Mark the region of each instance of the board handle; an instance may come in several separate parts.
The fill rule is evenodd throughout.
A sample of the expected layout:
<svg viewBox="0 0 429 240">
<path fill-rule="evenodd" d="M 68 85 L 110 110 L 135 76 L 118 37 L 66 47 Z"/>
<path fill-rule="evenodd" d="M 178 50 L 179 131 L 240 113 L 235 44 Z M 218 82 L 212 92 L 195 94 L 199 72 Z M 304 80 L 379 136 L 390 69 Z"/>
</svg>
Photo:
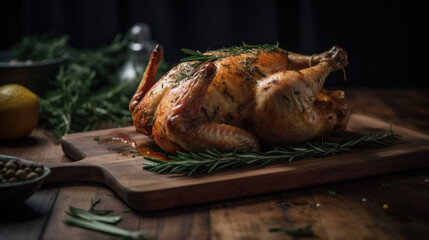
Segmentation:
<svg viewBox="0 0 429 240">
<path fill-rule="evenodd" d="M 78 161 L 83 159 L 86 158 L 86 154 L 81 150 L 65 139 L 63 137 L 61 144 L 63 152 L 74 161 Z"/>
<path fill-rule="evenodd" d="M 93 165 L 87 164 L 75 164 L 79 162 L 73 163 L 45 163 L 46 167 L 50 168 L 51 174 L 45 179 L 44 184 L 72 183 L 75 182 L 83 182 L 104 183 L 104 175 L 101 167 Z"/>
</svg>

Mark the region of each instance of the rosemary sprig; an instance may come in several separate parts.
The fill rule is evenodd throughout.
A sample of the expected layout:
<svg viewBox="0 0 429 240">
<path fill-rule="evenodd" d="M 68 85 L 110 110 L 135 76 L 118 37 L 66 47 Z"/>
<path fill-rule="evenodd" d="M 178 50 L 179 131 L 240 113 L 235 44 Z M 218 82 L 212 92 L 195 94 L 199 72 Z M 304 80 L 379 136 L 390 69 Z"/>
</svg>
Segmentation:
<svg viewBox="0 0 429 240">
<path fill-rule="evenodd" d="M 196 61 L 203 63 L 204 62 L 210 62 L 225 57 L 222 55 L 204 54 L 197 50 L 192 50 L 184 48 L 180 49 L 185 53 L 191 55 L 191 56 L 183 58 L 179 61 L 183 62 Z"/>
<path fill-rule="evenodd" d="M 283 232 L 291 236 L 295 239 L 303 237 L 310 237 L 314 236 L 314 233 L 312 227 L 314 226 L 311 224 L 309 224 L 305 226 L 300 228 L 294 229 L 282 228 L 284 227 L 276 228 L 272 228 L 268 230 L 271 232 Z"/>
<path fill-rule="evenodd" d="M 349 152 L 354 148 L 371 147 L 383 146 L 391 144 L 393 140 L 396 136 L 391 128 L 389 130 L 371 134 L 367 134 L 361 135 L 347 139 L 341 142 L 330 142 L 324 141 L 323 136 L 321 141 L 315 142 L 308 142 L 303 145 L 291 145 L 284 147 L 274 146 L 272 150 L 264 152 L 251 151 L 222 153 L 214 149 L 199 153 L 187 152 L 177 152 L 177 156 L 169 155 L 170 161 L 164 161 L 149 157 L 143 157 L 150 162 L 144 162 L 143 169 L 159 173 L 166 173 L 187 174 L 188 176 L 199 173 L 209 173 L 224 169 L 241 167 L 256 164 L 260 167 L 276 162 L 291 162 L 296 159 L 301 159 L 313 157 L 322 157 Z"/>
<path fill-rule="evenodd" d="M 203 53 L 198 50 L 194 50 L 183 48 L 181 50 L 190 56 L 181 59 L 180 62 L 196 62 L 191 64 L 186 68 L 182 69 L 176 76 L 176 83 L 177 83 L 189 77 L 202 65 L 206 63 L 215 61 L 229 56 L 233 56 L 238 55 L 244 53 L 251 53 L 256 54 L 260 51 L 272 52 L 278 50 L 279 43 L 272 45 L 268 44 L 252 45 L 242 42 L 241 46 L 224 47 L 216 50 L 208 51 Z M 248 58 L 253 60 L 244 62 L 244 69 L 236 68 L 240 73 L 244 75 L 244 80 L 249 79 L 253 79 L 254 72 L 256 72 L 263 76 L 265 75 L 255 66 L 250 66 L 250 64 L 254 62 L 257 58 Z"/>
<path fill-rule="evenodd" d="M 203 63 L 214 61 L 223 58 L 244 53 L 250 53 L 248 52 L 256 53 L 256 50 L 260 50 L 270 52 L 276 51 L 278 49 L 279 43 L 272 45 L 268 44 L 252 45 L 242 42 L 242 46 L 235 46 L 224 48 L 226 47 L 204 53 L 197 50 L 193 50 L 182 48 L 182 51 L 190 56 L 181 59 L 181 62 L 198 61 L 197 66 Z M 223 52 L 220 54 L 215 52 Z"/>
<path fill-rule="evenodd" d="M 253 52 L 253 50 L 259 49 L 268 52 L 272 52 L 277 50 L 279 46 L 279 42 L 275 42 L 277 43 L 272 45 L 270 44 L 261 44 L 253 45 L 247 44 L 243 41 L 241 46 L 233 46 L 225 48 L 225 47 L 214 51 L 216 51 L 227 52 L 231 54 L 239 54 L 249 52 Z"/>
</svg>

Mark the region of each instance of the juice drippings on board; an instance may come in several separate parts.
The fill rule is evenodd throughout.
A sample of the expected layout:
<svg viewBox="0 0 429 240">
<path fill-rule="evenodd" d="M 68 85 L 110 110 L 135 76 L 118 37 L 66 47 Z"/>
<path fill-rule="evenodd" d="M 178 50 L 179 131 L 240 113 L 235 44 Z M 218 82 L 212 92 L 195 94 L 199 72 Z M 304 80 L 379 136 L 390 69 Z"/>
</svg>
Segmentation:
<svg viewBox="0 0 429 240">
<path fill-rule="evenodd" d="M 131 157 L 141 156 L 155 158 L 161 160 L 169 160 L 166 154 L 162 150 L 152 139 L 148 139 L 143 141 L 136 141 L 131 138 L 126 134 L 122 133 L 118 133 L 117 135 L 111 137 L 101 138 L 99 139 L 99 143 L 107 146 L 109 151 L 116 152 L 124 156 Z"/>
<path fill-rule="evenodd" d="M 169 160 L 166 154 L 162 150 L 155 142 L 154 140 L 150 139 L 149 139 L 145 141 L 137 141 L 136 144 L 135 150 L 140 154 L 138 155 L 154 158 L 161 160 L 165 160 L 167 161 Z"/>
</svg>

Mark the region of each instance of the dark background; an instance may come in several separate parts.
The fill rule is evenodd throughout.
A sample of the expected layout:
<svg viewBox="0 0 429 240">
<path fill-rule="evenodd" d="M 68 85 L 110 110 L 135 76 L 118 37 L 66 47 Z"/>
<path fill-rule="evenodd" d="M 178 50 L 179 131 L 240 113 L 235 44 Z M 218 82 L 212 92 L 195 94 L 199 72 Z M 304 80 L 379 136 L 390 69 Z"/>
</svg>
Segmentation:
<svg viewBox="0 0 429 240">
<path fill-rule="evenodd" d="M 326 85 L 349 87 L 423 87 L 429 81 L 425 71 L 428 67 L 428 12 L 423 1 L 328 1 L 306 0 L 283 1 L 279 0 L 245 1 L 220 0 L 214 1 L 190 0 L 174 1 L 164 0 L 148 1 L 90 0 L 45 0 L 41 1 L 17 0 L 0 2 L 0 50 L 8 49 L 24 35 L 49 33 L 66 34 L 71 36 L 70 45 L 80 48 L 96 48 L 111 42 L 117 33 L 125 33 L 134 23 L 143 22 L 149 24 L 152 29 L 152 38 L 162 44 L 165 50 L 165 57 L 168 62 L 175 63 L 185 56 L 179 49 L 186 48 L 203 50 L 219 48 L 225 46 L 240 45 L 242 41 L 250 44 L 275 43 L 277 40 L 284 49 L 307 54 L 319 53 L 337 44 L 348 52 L 350 65 L 346 68 L 348 81 L 344 81 L 340 71 L 332 75 Z"/>
</svg>

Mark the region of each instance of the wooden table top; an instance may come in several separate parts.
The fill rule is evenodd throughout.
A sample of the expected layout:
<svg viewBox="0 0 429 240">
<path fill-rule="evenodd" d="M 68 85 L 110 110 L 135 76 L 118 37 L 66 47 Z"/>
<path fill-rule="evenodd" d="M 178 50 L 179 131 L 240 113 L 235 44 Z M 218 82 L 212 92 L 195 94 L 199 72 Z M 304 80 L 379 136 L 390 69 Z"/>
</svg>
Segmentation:
<svg viewBox="0 0 429 240">
<path fill-rule="evenodd" d="M 312 239 L 427 239 L 429 235 L 429 168 L 409 171 L 288 191 L 189 207 L 148 213 L 125 211 L 129 208 L 105 186 L 94 184 L 73 184 L 50 186 L 44 186 L 20 207 L 0 212 L 0 239 L 113 239 L 112 236 L 75 227 L 64 224 L 65 212 L 70 205 L 88 210 L 91 201 L 100 198 L 101 202 L 97 207 L 101 209 L 113 209 L 115 215 L 123 215 L 123 219 L 117 226 L 130 230 L 145 230 L 149 238 L 164 239 L 293 239 L 285 233 L 275 233 L 267 231 L 274 227 L 297 228 L 312 224 L 315 235 Z M 395 89 L 348 89 L 346 93 L 352 111 L 374 117 L 424 133 L 429 135 L 429 90 Z M 45 130 L 36 129 L 28 139 L 12 142 L 0 142 L 0 153 L 40 162 L 66 162 L 70 161 L 63 153 L 58 140 Z M 390 207 L 386 210 L 382 208 L 385 203 Z M 334 196 L 328 194 L 329 190 L 335 192 Z"/>
</svg>

